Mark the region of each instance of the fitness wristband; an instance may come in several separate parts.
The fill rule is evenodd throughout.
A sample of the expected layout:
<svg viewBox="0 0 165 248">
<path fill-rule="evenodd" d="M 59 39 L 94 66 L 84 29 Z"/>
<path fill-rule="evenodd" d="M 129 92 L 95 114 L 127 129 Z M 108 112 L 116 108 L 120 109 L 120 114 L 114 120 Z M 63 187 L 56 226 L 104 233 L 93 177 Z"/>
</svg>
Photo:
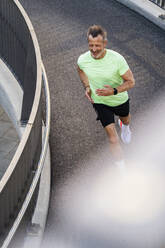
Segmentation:
<svg viewBox="0 0 165 248">
<path fill-rule="evenodd" d="M 114 92 L 114 95 L 117 95 L 118 94 L 118 90 L 115 88 L 113 88 Z"/>
</svg>

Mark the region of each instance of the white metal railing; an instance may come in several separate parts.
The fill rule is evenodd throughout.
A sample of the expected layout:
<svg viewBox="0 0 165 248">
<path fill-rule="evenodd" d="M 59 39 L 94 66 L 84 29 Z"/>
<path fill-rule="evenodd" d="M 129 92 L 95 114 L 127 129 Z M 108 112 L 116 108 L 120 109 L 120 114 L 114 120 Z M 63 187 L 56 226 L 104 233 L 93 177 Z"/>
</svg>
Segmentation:
<svg viewBox="0 0 165 248">
<path fill-rule="evenodd" d="M 44 132 L 43 137 L 43 141 L 42 150 L 38 166 L 34 177 L 30 188 L 28 192 L 24 202 L 16 219 L 5 240 L 1 248 L 7 248 L 11 241 L 23 217 L 26 211 L 31 199 L 36 187 L 38 182 L 44 165 L 45 159 L 47 152 L 49 142 L 50 124 L 50 95 L 48 82 L 47 77 L 43 63 L 42 64 L 42 71 L 44 86 L 45 90 L 46 106 L 46 119 Z"/>
</svg>

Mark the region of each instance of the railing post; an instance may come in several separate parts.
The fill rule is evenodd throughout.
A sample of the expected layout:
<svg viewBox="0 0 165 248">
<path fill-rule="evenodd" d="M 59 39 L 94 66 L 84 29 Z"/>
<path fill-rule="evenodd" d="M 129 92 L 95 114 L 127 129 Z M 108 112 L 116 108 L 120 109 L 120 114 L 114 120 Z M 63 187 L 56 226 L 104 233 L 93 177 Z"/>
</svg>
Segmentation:
<svg viewBox="0 0 165 248">
<path fill-rule="evenodd" d="M 162 0 L 162 2 L 161 7 L 165 9 L 165 0 Z"/>
</svg>

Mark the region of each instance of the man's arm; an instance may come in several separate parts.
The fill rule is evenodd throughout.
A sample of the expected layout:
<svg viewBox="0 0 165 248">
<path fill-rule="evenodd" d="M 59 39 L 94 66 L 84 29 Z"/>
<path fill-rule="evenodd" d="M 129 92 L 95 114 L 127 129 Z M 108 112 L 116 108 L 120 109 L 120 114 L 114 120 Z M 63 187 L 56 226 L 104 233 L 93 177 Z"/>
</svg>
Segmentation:
<svg viewBox="0 0 165 248">
<path fill-rule="evenodd" d="M 134 87 L 135 83 L 135 81 L 132 71 L 129 69 L 126 73 L 122 75 L 123 80 L 124 80 L 123 84 L 122 84 L 116 88 L 119 94 L 120 93 L 126 91 Z M 108 85 L 104 85 L 105 88 L 101 89 L 97 89 L 96 91 L 97 95 L 101 96 L 105 96 L 114 95 L 114 91 L 112 87 Z"/>
<path fill-rule="evenodd" d="M 117 87 L 118 93 L 120 93 L 124 91 L 126 91 L 134 87 L 135 83 L 135 81 L 132 71 L 129 69 L 126 73 L 122 75 L 123 80 L 124 80 L 123 84 Z"/>
<path fill-rule="evenodd" d="M 85 94 L 89 101 L 93 103 L 93 101 L 91 97 L 91 91 L 89 83 L 88 78 L 84 72 L 84 71 L 79 68 L 79 65 L 77 69 L 81 82 L 82 82 L 84 87 L 86 91 Z"/>
<path fill-rule="evenodd" d="M 80 69 L 78 65 L 78 68 L 77 68 L 80 79 L 84 86 L 84 88 L 90 87 L 89 84 L 89 83 L 88 79 L 86 75 L 83 71 L 83 70 Z"/>
</svg>

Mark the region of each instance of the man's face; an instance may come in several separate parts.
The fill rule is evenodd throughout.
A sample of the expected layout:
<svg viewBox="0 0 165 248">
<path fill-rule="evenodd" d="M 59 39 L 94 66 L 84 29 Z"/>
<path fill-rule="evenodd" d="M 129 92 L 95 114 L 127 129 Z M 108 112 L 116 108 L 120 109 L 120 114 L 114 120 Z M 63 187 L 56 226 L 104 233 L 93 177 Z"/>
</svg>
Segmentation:
<svg viewBox="0 0 165 248">
<path fill-rule="evenodd" d="M 107 41 L 102 39 L 104 38 L 100 35 L 96 36 L 98 37 L 94 37 L 91 35 L 89 35 L 88 40 L 89 49 L 93 58 L 95 59 L 99 59 L 103 57 L 104 57 L 105 53 L 105 49 L 104 48 L 106 47 Z"/>
</svg>

